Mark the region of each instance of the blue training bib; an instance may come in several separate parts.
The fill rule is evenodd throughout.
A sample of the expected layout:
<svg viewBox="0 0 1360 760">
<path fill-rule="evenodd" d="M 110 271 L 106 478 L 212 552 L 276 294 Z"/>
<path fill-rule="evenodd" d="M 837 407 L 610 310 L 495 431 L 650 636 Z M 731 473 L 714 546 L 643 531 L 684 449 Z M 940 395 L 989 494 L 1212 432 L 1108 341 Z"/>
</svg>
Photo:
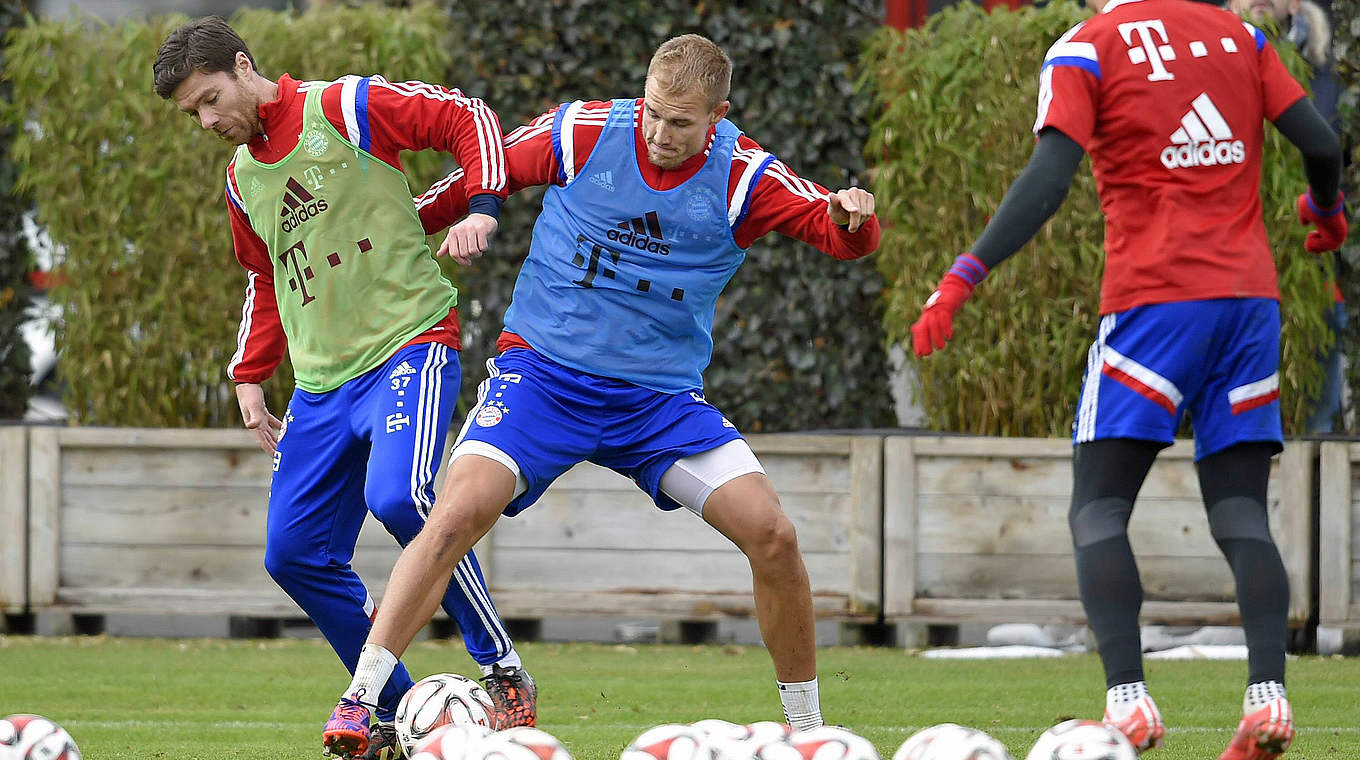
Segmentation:
<svg viewBox="0 0 1360 760">
<path fill-rule="evenodd" d="M 712 358 L 712 321 L 717 298 L 746 256 L 733 238 L 727 199 L 732 156 L 740 130 L 725 119 L 719 122 L 708 159 L 695 175 L 676 188 L 660 192 L 647 185 L 639 169 L 635 143 L 635 100 L 614 99 L 608 120 L 584 167 L 563 187 L 549 186 L 534 230 L 530 251 L 518 277 L 505 319 L 506 329 L 523 337 L 536 350 L 565 366 L 673 394 L 702 387 L 702 373 Z M 557 110 L 553 128 L 553 145 L 561 145 L 567 104 Z"/>
</svg>

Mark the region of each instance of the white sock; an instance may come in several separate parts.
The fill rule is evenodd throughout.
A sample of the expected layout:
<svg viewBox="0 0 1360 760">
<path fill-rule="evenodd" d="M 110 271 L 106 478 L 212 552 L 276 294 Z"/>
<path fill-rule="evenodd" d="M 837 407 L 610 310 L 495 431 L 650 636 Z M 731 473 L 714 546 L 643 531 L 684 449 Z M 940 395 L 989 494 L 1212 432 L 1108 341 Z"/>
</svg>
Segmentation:
<svg viewBox="0 0 1360 760">
<path fill-rule="evenodd" d="M 1119 684 L 1107 690 L 1106 712 L 1110 719 L 1117 721 L 1122 720 L 1132 714 L 1141 700 L 1149 695 L 1145 681 L 1137 681 L 1132 683 Z"/>
<path fill-rule="evenodd" d="M 484 676 L 492 674 L 493 666 L 498 665 L 504 669 L 514 668 L 518 669 L 522 669 L 522 661 L 516 650 L 512 649 L 510 653 L 501 658 L 494 663 L 490 664 L 478 665 Z"/>
<path fill-rule="evenodd" d="M 798 731 L 804 731 L 819 727 L 824 724 L 820 710 L 818 684 L 817 678 L 808 681 L 787 683 L 781 681 L 777 682 L 786 722 Z"/>
<path fill-rule="evenodd" d="M 361 703 L 372 710 L 376 709 L 380 693 L 390 677 L 398 661 L 396 656 L 388 650 L 380 646 L 366 643 L 361 650 L 359 659 L 352 682 L 342 697 Z"/>
<path fill-rule="evenodd" d="M 1286 697 L 1284 684 L 1273 680 L 1250 684 L 1245 693 L 1243 705 L 1244 714 L 1249 714 L 1258 710 L 1277 699 L 1282 699 Z"/>
</svg>

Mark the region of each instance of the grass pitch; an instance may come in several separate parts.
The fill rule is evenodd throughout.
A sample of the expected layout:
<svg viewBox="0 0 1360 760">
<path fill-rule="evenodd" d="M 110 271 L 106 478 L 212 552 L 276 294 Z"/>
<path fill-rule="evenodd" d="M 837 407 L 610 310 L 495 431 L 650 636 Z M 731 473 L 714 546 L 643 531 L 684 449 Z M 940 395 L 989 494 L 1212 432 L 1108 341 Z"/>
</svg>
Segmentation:
<svg viewBox="0 0 1360 760">
<path fill-rule="evenodd" d="M 320 727 L 348 679 L 329 647 L 319 640 L 186 640 L 0 637 L 0 715 L 27 711 L 48 716 L 68 728 L 89 760 L 191 760 L 320 758 Z M 1098 718 L 1103 708 L 1103 677 L 1094 654 L 1048 659 L 972 661 L 924 659 L 898 649 L 836 647 L 818 650 L 822 702 L 825 718 L 870 738 L 887 760 L 906 737 L 925 726 L 948 721 L 979 727 L 1004 742 L 1019 760 L 1042 730 L 1067 717 Z M 633 737 L 655 724 L 717 718 L 743 723 L 782 717 L 767 654 L 759 647 L 528 643 L 519 647 L 540 688 L 540 727 L 560 737 L 577 760 L 613 760 Z M 1238 718 L 1246 665 L 1242 662 L 1148 660 L 1147 678 L 1169 727 L 1167 746 L 1148 755 L 1149 760 L 1215 759 L 1225 745 Z M 1299 733 L 1286 758 L 1329 760 L 1360 757 L 1360 659 L 1302 657 L 1289 664 L 1289 687 Z M 443 671 L 477 673 L 460 644 L 430 641 L 416 643 L 404 659 L 416 677 Z"/>
</svg>

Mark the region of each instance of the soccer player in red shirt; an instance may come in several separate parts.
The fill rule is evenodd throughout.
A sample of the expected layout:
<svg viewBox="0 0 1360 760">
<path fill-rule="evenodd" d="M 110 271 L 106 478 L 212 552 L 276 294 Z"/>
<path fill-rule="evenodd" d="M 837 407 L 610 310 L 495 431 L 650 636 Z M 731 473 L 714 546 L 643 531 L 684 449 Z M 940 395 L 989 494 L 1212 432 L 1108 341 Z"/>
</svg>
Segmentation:
<svg viewBox="0 0 1360 760">
<path fill-rule="evenodd" d="M 1138 491 L 1158 451 L 1171 444 L 1184 413 L 1189 413 L 1195 432 L 1197 469 L 1212 534 L 1231 566 L 1250 656 L 1243 721 L 1220 760 L 1269 760 L 1286 750 L 1294 734 L 1283 682 L 1289 581 L 1269 531 L 1265 498 L 1271 457 L 1283 447 L 1279 405 L 1279 292 L 1262 216 L 1259 183 L 1264 120 L 1269 119 L 1301 152 L 1310 189 L 1297 200 L 1300 220 L 1316 227 L 1305 244 L 1313 253 L 1334 250 L 1344 241 L 1347 227 L 1338 186 L 1341 162 L 1338 140 L 1259 30 L 1218 7 L 1190 0 L 1087 0 L 1097 14 L 1068 31 L 1050 48 L 1041 71 L 1035 153 L 972 248 L 955 260 L 911 329 L 915 353 L 924 358 L 951 338 L 953 315 L 989 271 L 1027 242 L 1060 205 L 1084 152 L 1090 153 L 1106 222 L 1106 266 L 1102 282 L 1099 331 L 1090 353 L 1074 427 L 1074 486 L 1070 518 L 1080 594 L 1108 679 L 1105 722 L 1124 733 L 1140 752 L 1159 745 L 1165 733 L 1160 715 L 1144 684 L 1138 621 L 1143 594 L 1126 527 Z"/>
</svg>

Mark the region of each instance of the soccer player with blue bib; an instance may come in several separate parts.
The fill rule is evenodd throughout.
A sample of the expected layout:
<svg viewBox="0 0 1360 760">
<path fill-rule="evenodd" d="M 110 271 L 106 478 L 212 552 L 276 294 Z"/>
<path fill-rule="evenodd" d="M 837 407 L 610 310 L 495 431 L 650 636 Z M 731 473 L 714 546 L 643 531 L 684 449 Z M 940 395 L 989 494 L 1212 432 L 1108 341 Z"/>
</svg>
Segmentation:
<svg viewBox="0 0 1360 760">
<path fill-rule="evenodd" d="M 500 122 L 484 102 L 436 85 L 351 76 L 331 82 L 300 82 L 286 75 L 273 82 L 260 74 L 246 45 L 225 21 L 212 16 L 182 25 L 166 38 L 154 63 L 155 91 L 237 148 L 227 171 L 226 197 L 237 258 L 249 275 L 236 353 L 229 367 L 245 422 L 274 459 L 264 564 L 274 579 L 313 620 L 349 670 L 355 667 L 375 610 L 373 601 L 350 563 L 365 515 L 371 511 L 403 546 L 418 534 L 433 503 L 433 483 L 457 399 L 460 379 L 457 294 L 432 257 L 399 160 L 400 150 L 436 149 L 452 153 L 466 170 L 470 199 L 457 210 L 470 213 L 449 232 L 456 253 L 485 249 L 507 188 Z M 435 595 L 461 630 L 468 651 L 481 666 L 502 726 L 534 724 L 534 687 L 490 599 L 475 556 L 469 554 Z M 388 683 L 361 696 L 376 713 L 378 727 L 351 748 L 367 759 L 400 753 L 392 721 L 397 702 L 413 681 L 400 664 Z M 268 412 L 260 384 L 272 375 L 286 348 L 292 360 L 297 386 L 282 423 Z"/>
<path fill-rule="evenodd" d="M 351 687 L 343 696 L 324 735 L 340 730 L 358 695 L 382 688 L 395 661 L 436 607 L 430 587 L 444 583 L 462 557 L 502 514 L 515 515 L 535 502 L 554 479 L 581 461 L 591 461 L 631 477 L 663 509 L 688 508 L 733 541 L 746 555 L 752 569 L 757 619 L 773 664 L 786 719 L 799 729 L 821 725 L 810 585 L 792 525 L 748 443 L 702 394 L 702 372 L 711 359 L 715 302 L 754 240 L 777 229 L 842 260 L 868 255 L 878 246 L 879 230 L 870 193 L 854 187 L 832 193 L 797 176 L 726 120 L 732 63 L 721 49 L 703 37 L 687 34 L 662 44 L 650 62 L 643 98 L 569 103 L 508 135 L 506 142 L 511 188 L 548 184 L 527 259 L 516 282 L 497 356 L 452 452 L 448 478 L 423 531 L 399 558 Z M 452 179 L 421 198 L 420 206 L 437 210 L 443 192 L 464 193 Z"/>
<path fill-rule="evenodd" d="M 1138 619 L 1143 593 L 1126 530 L 1135 497 L 1159 450 L 1170 444 L 1187 411 L 1194 427 L 1197 469 L 1212 535 L 1231 566 L 1248 649 L 1249 671 L 1241 721 L 1221 760 L 1270 760 L 1287 749 L 1294 732 L 1284 681 L 1289 587 L 1286 572 L 1269 530 L 1266 503 L 1270 458 L 1283 448 L 1279 398 L 1279 290 L 1262 216 L 1259 188 L 1264 119 L 1268 119 L 1301 151 L 1309 189 L 1297 202 L 1300 221 L 1316 226 L 1305 242 L 1310 252 L 1339 248 L 1348 230 L 1338 186 L 1341 162 L 1338 140 L 1259 30 L 1218 7 L 1190 0 L 1087 0 L 1098 14 L 1068 31 L 1050 48 L 1041 71 L 1035 153 L 972 248 L 955 260 L 911 329 L 915 353 L 925 357 L 953 336 L 953 315 L 992 268 L 1018 250 L 1059 207 L 1084 153 L 1089 151 L 1106 220 L 1105 257 L 1098 335 L 1091 349 L 1074 425 L 1074 486 L 1069 520 L 1075 551 L 1079 592 L 1102 659 L 1108 687 L 1104 721 L 1124 733 L 1140 752 L 1160 745 L 1166 729 L 1144 682 Z"/>
</svg>

